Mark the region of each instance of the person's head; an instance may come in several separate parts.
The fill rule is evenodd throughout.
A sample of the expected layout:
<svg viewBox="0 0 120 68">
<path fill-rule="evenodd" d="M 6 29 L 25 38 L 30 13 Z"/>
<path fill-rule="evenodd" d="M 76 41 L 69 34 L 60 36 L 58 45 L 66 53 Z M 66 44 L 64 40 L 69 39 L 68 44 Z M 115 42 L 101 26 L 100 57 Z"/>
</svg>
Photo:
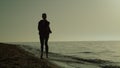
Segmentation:
<svg viewBox="0 0 120 68">
<path fill-rule="evenodd" d="M 45 20 L 47 17 L 46 13 L 43 13 L 42 16 L 43 19 Z"/>
</svg>

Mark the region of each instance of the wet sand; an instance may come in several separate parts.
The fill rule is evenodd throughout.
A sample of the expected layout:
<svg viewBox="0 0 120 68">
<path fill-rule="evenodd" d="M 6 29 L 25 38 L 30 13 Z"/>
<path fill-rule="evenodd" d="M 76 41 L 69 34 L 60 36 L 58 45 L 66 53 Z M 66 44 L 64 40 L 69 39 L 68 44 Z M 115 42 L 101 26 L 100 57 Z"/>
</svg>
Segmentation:
<svg viewBox="0 0 120 68">
<path fill-rule="evenodd" d="M 46 59 L 40 59 L 36 57 L 32 54 L 28 52 L 25 51 L 18 46 L 20 45 L 16 45 L 10 44 L 0 43 L 0 68 L 60 68 L 60 67 L 50 62 Z"/>
</svg>

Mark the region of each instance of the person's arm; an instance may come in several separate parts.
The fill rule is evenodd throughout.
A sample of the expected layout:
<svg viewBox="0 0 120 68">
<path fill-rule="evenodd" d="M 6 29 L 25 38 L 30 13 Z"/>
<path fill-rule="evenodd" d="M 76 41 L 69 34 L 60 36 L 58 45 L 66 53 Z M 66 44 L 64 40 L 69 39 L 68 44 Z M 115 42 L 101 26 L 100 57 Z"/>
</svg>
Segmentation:
<svg viewBox="0 0 120 68">
<path fill-rule="evenodd" d="M 53 33 L 52 32 L 50 28 L 50 22 L 49 24 L 49 33 Z"/>
<path fill-rule="evenodd" d="M 38 31 L 40 31 L 40 20 L 38 23 Z"/>
</svg>

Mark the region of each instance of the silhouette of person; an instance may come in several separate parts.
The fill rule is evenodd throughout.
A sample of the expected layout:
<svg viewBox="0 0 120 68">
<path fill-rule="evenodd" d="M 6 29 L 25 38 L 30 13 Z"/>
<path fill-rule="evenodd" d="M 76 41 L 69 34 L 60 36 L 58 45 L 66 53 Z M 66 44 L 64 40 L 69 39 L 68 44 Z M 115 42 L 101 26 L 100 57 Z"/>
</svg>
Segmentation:
<svg viewBox="0 0 120 68">
<path fill-rule="evenodd" d="M 47 21 L 46 17 L 47 19 L 47 14 L 45 13 L 43 13 L 42 16 L 43 19 L 38 22 L 38 27 L 40 40 L 41 46 L 41 60 L 43 57 L 44 45 L 45 45 L 46 58 L 48 58 L 48 51 L 49 49 L 48 44 L 49 34 L 52 33 L 49 25 L 51 24 L 49 23 L 51 22 Z"/>
</svg>

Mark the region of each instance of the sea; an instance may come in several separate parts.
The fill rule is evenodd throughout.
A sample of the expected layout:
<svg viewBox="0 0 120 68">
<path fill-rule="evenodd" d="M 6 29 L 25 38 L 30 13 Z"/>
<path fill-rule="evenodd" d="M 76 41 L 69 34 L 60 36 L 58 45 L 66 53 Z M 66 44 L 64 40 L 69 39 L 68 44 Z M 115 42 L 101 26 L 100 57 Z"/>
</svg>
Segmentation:
<svg viewBox="0 0 120 68">
<path fill-rule="evenodd" d="M 120 41 L 61 41 L 59 42 L 49 42 L 49 56 L 48 60 L 53 63 L 56 64 L 62 68 L 120 68 Z M 38 42 L 17 42 L 15 43 L 11 43 L 14 44 L 21 45 L 20 47 L 31 53 L 35 55 L 35 56 L 40 58 L 40 43 Z M 44 55 L 45 60 L 46 59 Z"/>
</svg>

